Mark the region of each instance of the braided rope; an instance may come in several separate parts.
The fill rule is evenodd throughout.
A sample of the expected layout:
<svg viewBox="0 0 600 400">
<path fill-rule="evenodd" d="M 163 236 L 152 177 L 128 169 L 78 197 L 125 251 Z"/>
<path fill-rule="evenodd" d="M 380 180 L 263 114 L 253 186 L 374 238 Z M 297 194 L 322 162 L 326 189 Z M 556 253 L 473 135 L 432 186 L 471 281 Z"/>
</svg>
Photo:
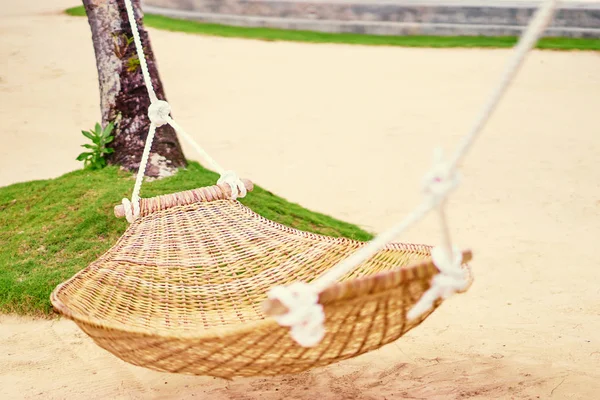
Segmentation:
<svg viewBox="0 0 600 400">
<path fill-rule="evenodd" d="M 421 300 L 408 314 L 409 319 L 417 318 L 432 307 L 434 301 L 440 296 L 446 298 L 468 285 L 468 279 L 461 267 L 462 256 L 458 249 L 453 248 L 445 213 L 445 205 L 450 192 L 455 189 L 458 184 L 456 169 L 459 162 L 467 153 L 487 122 L 516 75 L 526 56 L 536 43 L 539 37 L 551 20 L 557 1 L 548 0 L 541 5 L 514 49 L 513 53 L 499 81 L 478 115 L 472 128 L 462 140 L 450 162 L 445 162 L 440 150 L 436 149 L 433 167 L 425 177 L 423 191 L 426 197 L 411 213 L 395 226 L 379 235 L 363 247 L 325 272 L 311 283 L 315 291 L 321 292 L 373 256 L 389 242 L 426 216 L 432 210 L 437 207 L 442 236 L 442 245 L 432 249 L 432 260 L 440 272 L 433 280 L 430 289 L 423 295 Z M 299 323 L 314 325 L 319 318 L 319 314 L 314 312 L 312 321 L 303 320 Z M 288 309 L 286 313 L 295 314 L 296 309 Z M 278 289 L 277 293 L 282 293 L 285 289 Z M 292 330 L 297 329 L 295 325 Z"/>
<path fill-rule="evenodd" d="M 438 151 L 432 171 L 427 175 L 435 177 L 427 182 L 425 186 L 426 199 L 408 216 L 396 226 L 381 234 L 352 256 L 334 267 L 312 284 L 321 290 L 334 283 L 342 276 L 372 256 L 388 242 L 407 229 L 414 223 L 419 221 L 431 210 L 446 199 L 451 189 L 456 186 L 455 176 L 453 172 L 459 160 L 464 157 L 496 107 L 500 99 L 510 84 L 524 60 L 525 56 L 531 49 L 542 32 L 551 19 L 553 10 L 556 5 L 557 0 L 547 0 L 540 8 L 530 23 L 525 33 L 514 50 L 513 55 L 501 77 L 499 86 L 493 91 L 489 101 L 485 105 L 477 117 L 475 126 L 464 139 L 450 163 L 445 164 Z M 449 238 L 445 237 L 445 241 L 449 242 Z M 447 236 L 447 232 L 442 233 Z"/>
<path fill-rule="evenodd" d="M 513 55 L 509 60 L 502 75 L 497 85 L 489 96 L 468 134 L 463 137 L 450 161 L 450 168 L 454 170 L 466 155 L 476 139 L 481 133 L 485 124 L 489 119 L 496 108 L 499 102 L 523 64 L 525 58 L 529 52 L 535 45 L 546 27 L 551 22 L 558 0 L 547 0 L 539 6 L 538 10 L 531 20 L 527 28 L 514 48 Z"/>
<path fill-rule="evenodd" d="M 139 59 L 144 81 L 152 104 L 158 100 L 158 99 L 155 93 L 153 85 L 151 79 L 148 67 L 139 32 L 137 23 L 135 17 L 133 7 L 131 0 L 125 0 L 125 4 L 135 44 L 136 50 Z"/>
<path fill-rule="evenodd" d="M 157 99 L 150 75 L 149 70 L 131 0 L 125 0 L 125 4 L 137 54 L 139 59 L 143 77 L 150 99 L 150 105 L 148 109 L 148 115 L 151 122 L 142 157 L 138 170 L 131 200 L 123 199 L 122 203 L 126 210 L 127 219 L 131 224 L 139 215 L 139 196 L 153 141 L 155 136 L 156 128 L 168 124 L 180 135 L 207 161 L 211 168 L 221 175 L 218 183 L 226 183 L 231 187 L 233 200 L 246 195 L 246 188 L 241 179 L 232 171 L 227 171 L 222 167 L 186 132 L 174 120 L 170 115 L 171 108 L 167 101 Z"/>
<path fill-rule="evenodd" d="M 416 209 L 397 225 L 379 235 L 360 249 L 325 272 L 310 284 L 311 290 L 298 291 L 298 286 L 274 286 L 272 295 L 280 299 L 287 299 L 289 307 L 287 313 L 279 318 L 280 323 L 291 327 L 294 338 L 307 345 L 311 345 L 318 340 L 322 318 L 316 307 L 290 299 L 306 298 L 315 299 L 308 294 L 321 292 L 374 255 L 397 236 L 419 221 L 432 210 L 437 208 L 442 232 L 443 244 L 432 251 L 432 258 L 441 273 L 433 280 L 432 288 L 423 295 L 422 300 L 410 313 L 411 318 L 415 318 L 428 310 L 438 296 L 447 297 L 466 285 L 466 278 L 460 274 L 460 252 L 453 248 L 445 213 L 445 205 L 450 192 L 457 187 L 458 179 L 455 171 L 459 163 L 464 157 L 487 122 L 516 75 L 524 60 L 551 19 L 557 0 L 547 0 L 539 8 L 527 29 L 520 39 L 499 82 L 475 120 L 473 127 L 463 138 L 450 162 L 445 163 L 438 151 L 431 171 L 426 177 L 423 190 L 426 197 Z M 158 101 L 154 92 L 142 47 L 131 1 L 125 0 L 137 50 L 151 101 L 149 113 L 152 122 L 132 198 L 134 211 L 132 218 L 136 218 L 135 211 L 146 163 L 156 127 L 168 123 L 210 161 L 213 167 L 221 174 L 220 183 L 226 183 L 232 188 L 232 199 L 245 194 L 244 186 L 235 174 L 222 168 L 169 116 L 170 108 L 166 102 L 154 108 L 151 107 Z M 307 326 L 310 327 L 311 339 L 304 336 Z M 132 215 L 131 211 L 126 211 L 128 218 Z M 291 318 L 295 315 L 302 317 Z"/>
<path fill-rule="evenodd" d="M 177 131 L 178 135 L 182 136 L 195 150 L 198 153 L 204 158 L 209 165 L 211 169 L 223 176 L 226 172 L 224 168 L 220 165 L 193 139 L 191 135 L 186 132 L 175 120 L 168 116 L 167 122 Z"/>
</svg>

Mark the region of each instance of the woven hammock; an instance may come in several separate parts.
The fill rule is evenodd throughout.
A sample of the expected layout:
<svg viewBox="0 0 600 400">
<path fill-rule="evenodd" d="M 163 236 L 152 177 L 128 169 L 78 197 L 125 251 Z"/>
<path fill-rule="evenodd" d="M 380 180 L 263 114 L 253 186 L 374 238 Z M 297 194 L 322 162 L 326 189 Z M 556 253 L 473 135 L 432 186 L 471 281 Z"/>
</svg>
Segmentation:
<svg viewBox="0 0 600 400">
<path fill-rule="evenodd" d="M 296 373 L 360 355 L 394 341 L 421 323 L 451 294 L 467 291 L 471 283 L 470 251 L 458 251 L 451 244 L 445 216 L 445 205 L 448 195 L 457 185 L 456 166 L 480 132 L 528 52 L 551 19 L 557 0 L 547 0 L 530 23 L 496 88 L 450 162 L 438 157 L 430 174 L 426 178 L 424 202 L 400 223 L 368 242 L 324 236 L 293 229 L 263 218 L 236 200 L 253 190 L 253 184 L 224 169 L 208 156 L 170 116 L 170 106 L 154 94 L 131 1 L 125 0 L 143 75 L 151 102 L 148 114 L 151 122 L 131 201 L 124 199 L 122 205 L 115 207 L 117 217 L 126 216 L 130 224 L 116 244 L 98 259 L 55 289 L 50 300 L 58 312 L 72 320 L 100 346 L 126 362 L 155 370 L 225 378 Z M 156 128 L 167 123 L 201 153 L 221 176 L 217 185 L 145 199 L 138 198 Z M 444 244 L 435 248 L 425 245 L 392 243 L 392 239 L 433 210 L 438 210 Z"/>
<path fill-rule="evenodd" d="M 154 370 L 229 378 L 236 376 L 270 375 L 294 373 L 329 364 L 373 350 L 395 340 L 422 322 L 442 301 L 437 301 L 432 309 L 412 321 L 407 321 L 406 313 L 429 287 L 429 282 L 439 271 L 430 260 L 430 246 L 390 243 L 376 255 L 320 294 L 319 303 L 324 306 L 326 335 L 318 346 L 307 348 L 300 346 L 289 337 L 288 330 L 263 313 L 263 304 L 271 287 L 299 280 L 309 282 L 365 244 L 345 238 L 328 237 L 293 229 L 261 217 L 237 201 L 229 200 L 230 190 L 227 185 L 215 186 L 141 200 L 140 218 L 131 224 L 116 244 L 96 261 L 56 288 L 51 297 L 52 303 L 60 313 L 76 322 L 97 344 L 127 362 Z M 464 253 L 464 261 L 470 260 L 470 253 Z"/>
</svg>

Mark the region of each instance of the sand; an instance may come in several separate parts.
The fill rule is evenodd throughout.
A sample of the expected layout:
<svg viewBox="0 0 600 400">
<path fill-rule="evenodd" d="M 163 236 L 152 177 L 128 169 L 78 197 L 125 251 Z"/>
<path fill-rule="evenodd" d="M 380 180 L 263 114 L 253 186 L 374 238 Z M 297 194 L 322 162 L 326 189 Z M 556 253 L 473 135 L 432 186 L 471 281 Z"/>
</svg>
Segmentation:
<svg viewBox="0 0 600 400">
<path fill-rule="evenodd" d="M 98 347 L 71 322 L 63 319 L 41 320 L 11 316 L 0 316 L 0 399 L 119 399 L 123 398 L 292 399 L 496 398 L 593 399 L 600 389 L 600 297 L 597 243 L 600 236 L 600 137 L 597 114 L 600 109 L 600 58 L 597 53 L 534 51 L 463 166 L 463 182 L 450 201 L 449 212 L 455 244 L 473 249 L 475 282 L 468 293 L 451 298 L 425 322 L 397 342 L 355 359 L 295 376 L 227 381 L 209 378 L 164 374 L 128 365 Z M 510 54 L 508 50 L 438 50 L 272 43 L 194 36 L 149 30 L 174 117 L 224 165 L 292 201 L 379 232 L 407 214 L 419 202 L 419 185 L 436 145 L 451 149 L 466 131 Z M 78 3 L 72 0 L 56 0 L 40 2 L 4 2 L 0 15 L 0 118 L 3 130 L 0 151 L 0 184 L 55 177 L 82 166 L 75 159 L 83 142 L 80 130 L 90 128 L 100 118 L 95 64 L 87 20 L 60 15 L 60 10 Z M 397 240 L 436 244 L 439 238 L 435 219 L 431 216 Z M 186 144 L 186 156 L 199 159 Z"/>
</svg>

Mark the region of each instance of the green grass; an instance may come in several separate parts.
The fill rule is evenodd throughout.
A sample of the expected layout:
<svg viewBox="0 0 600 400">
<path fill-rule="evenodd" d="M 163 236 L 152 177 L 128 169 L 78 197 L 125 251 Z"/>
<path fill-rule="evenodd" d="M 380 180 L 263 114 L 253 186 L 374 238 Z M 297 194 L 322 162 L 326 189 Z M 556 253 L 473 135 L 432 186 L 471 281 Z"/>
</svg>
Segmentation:
<svg viewBox="0 0 600 400">
<path fill-rule="evenodd" d="M 125 197 L 130 197 L 134 182 L 134 176 L 115 167 L 107 167 L 98 171 L 78 170 L 55 179 L 18 183 L 0 189 L 0 313 L 14 313 L 43 316 L 52 313 L 49 295 L 55 286 L 86 266 L 111 247 L 125 230 L 128 222 L 114 216 L 113 207 Z M 358 227 L 306 209 L 285 200 L 257 186 L 241 202 L 262 216 L 295 228 L 337 237 L 346 237 L 368 241 L 372 236 Z M 195 162 L 191 162 L 187 168 L 179 171 L 175 176 L 143 184 L 142 197 L 148 197 L 210 185 L 216 182 L 218 175 L 205 169 Z"/>
<path fill-rule="evenodd" d="M 238 27 L 204 23 L 149 14 L 145 14 L 143 22 L 146 26 L 164 30 L 223 37 L 230 37 L 272 41 L 283 41 L 302 42 L 392 46 L 444 48 L 508 48 L 514 46 L 517 41 L 517 37 L 454 36 L 385 36 L 339 33 L 329 33 L 263 28 Z M 565 50 L 600 50 L 600 39 L 574 38 L 543 38 L 538 41 L 537 48 L 542 49 Z M 83 6 L 66 9 L 67 14 L 74 16 L 86 16 L 85 10 Z"/>
</svg>

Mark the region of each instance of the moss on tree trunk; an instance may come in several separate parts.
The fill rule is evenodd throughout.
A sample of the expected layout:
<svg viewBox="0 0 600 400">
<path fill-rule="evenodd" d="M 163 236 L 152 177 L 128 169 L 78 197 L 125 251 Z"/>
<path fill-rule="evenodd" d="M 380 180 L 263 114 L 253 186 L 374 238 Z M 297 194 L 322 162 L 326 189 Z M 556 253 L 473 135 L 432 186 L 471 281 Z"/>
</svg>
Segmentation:
<svg viewBox="0 0 600 400">
<path fill-rule="evenodd" d="M 103 127 L 112 120 L 115 124 L 115 139 L 111 145 L 115 150 L 107 159 L 108 163 L 119 165 L 130 171 L 138 170 L 150 123 L 147 112 L 150 101 L 144 82 L 129 23 L 124 0 L 83 0 L 91 30 L 99 81 L 102 121 Z M 171 175 L 177 168 L 186 166 L 186 161 L 175 131 L 168 124 L 157 129 L 145 175 L 156 177 Z M 159 76 L 149 38 L 142 22 L 142 13 L 139 0 L 132 1 L 150 74 L 155 91 L 159 99 L 166 100 L 163 86 Z"/>
</svg>

